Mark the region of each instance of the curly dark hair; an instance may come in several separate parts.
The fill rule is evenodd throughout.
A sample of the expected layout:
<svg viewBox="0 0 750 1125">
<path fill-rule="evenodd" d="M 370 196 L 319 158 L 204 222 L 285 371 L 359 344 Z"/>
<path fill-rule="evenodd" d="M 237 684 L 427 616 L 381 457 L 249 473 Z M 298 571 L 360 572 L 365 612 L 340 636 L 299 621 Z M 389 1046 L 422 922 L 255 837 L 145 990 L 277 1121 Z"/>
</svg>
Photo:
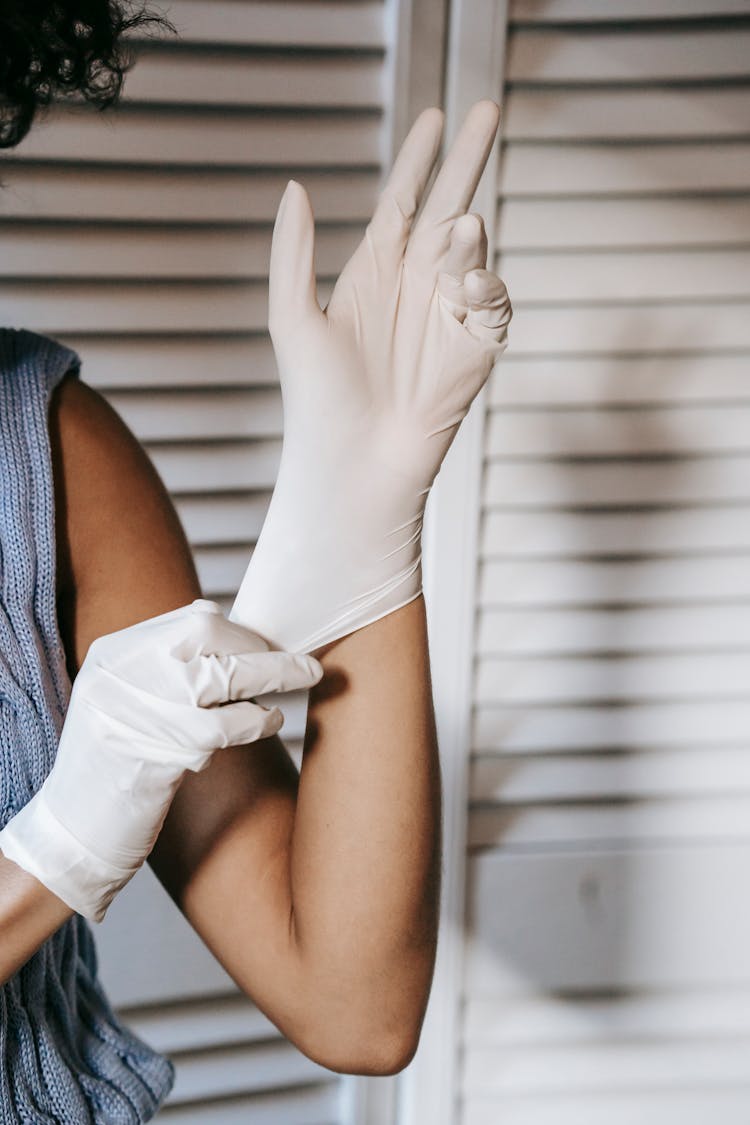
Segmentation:
<svg viewBox="0 0 750 1125">
<path fill-rule="evenodd" d="M 151 25 L 177 31 L 169 20 L 148 10 L 144 5 L 114 0 L 0 0 L 0 148 L 10 148 L 18 144 L 27 134 L 39 109 L 48 106 L 57 95 L 79 95 L 102 110 L 116 102 L 121 92 L 124 76 L 134 61 L 122 40 L 123 33 Z"/>
</svg>

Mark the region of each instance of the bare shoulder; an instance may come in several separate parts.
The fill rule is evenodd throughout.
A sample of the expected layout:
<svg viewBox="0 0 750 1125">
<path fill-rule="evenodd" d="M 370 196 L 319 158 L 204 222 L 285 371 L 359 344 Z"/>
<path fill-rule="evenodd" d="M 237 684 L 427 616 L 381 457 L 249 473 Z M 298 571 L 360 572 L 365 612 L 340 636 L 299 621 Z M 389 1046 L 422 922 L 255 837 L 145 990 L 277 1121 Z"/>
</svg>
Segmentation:
<svg viewBox="0 0 750 1125">
<path fill-rule="evenodd" d="M 55 388 L 50 405 L 49 426 L 55 493 L 58 617 L 72 673 L 79 667 L 93 638 L 182 605 L 201 593 L 189 546 L 168 492 L 143 448 L 124 422 L 102 395 L 70 374 Z"/>
</svg>

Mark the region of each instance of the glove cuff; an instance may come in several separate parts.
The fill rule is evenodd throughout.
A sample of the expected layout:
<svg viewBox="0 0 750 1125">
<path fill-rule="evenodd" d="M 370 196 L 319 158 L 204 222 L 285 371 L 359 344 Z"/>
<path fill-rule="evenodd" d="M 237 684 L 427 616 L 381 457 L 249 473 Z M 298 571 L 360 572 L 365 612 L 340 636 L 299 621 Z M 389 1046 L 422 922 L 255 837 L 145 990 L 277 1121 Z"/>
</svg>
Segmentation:
<svg viewBox="0 0 750 1125">
<path fill-rule="evenodd" d="M 5 856 L 33 876 L 76 912 L 95 922 L 101 922 L 112 899 L 136 872 L 137 866 L 127 869 L 118 867 L 101 859 L 84 846 L 51 812 L 45 800 L 45 785 L 8 823 L 0 832 L 0 849 Z"/>
</svg>

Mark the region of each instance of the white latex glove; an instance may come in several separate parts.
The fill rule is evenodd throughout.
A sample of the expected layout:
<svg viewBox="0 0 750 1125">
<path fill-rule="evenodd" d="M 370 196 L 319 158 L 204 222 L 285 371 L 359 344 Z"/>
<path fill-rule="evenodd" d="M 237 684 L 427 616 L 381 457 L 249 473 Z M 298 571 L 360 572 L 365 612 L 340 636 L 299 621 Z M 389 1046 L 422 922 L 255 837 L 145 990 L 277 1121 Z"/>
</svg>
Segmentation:
<svg viewBox="0 0 750 1125">
<path fill-rule="evenodd" d="M 268 737 L 280 730 L 284 717 L 277 707 L 266 709 L 249 699 L 265 692 L 307 689 L 320 680 L 324 670 L 313 657 L 270 650 L 258 635 L 227 620 L 217 603 L 198 598 L 189 605 L 100 637 L 92 643 L 74 682 L 55 762 L 42 787 L 0 832 L 0 847 L 5 856 L 33 875 L 74 910 L 94 921 L 101 922 L 114 895 L 127 883 L 151 851 L 185 770 L 204 770 L 215 750 Z"/>
<path fill-rule="evenodd" d="M 318 305 L 314 269 L 314 223 L 308 195 L 299 183 L 290 180 L 278 210 L 272 241 L 269 288 L 269 329 L 278 366 L 284 410 L 284 435 L 279 474 L 262 531 L 229 617 L 255 629 L 276 647 L 309 652 L 406 604 L 421 593 L 421 531 L 427 495 L 460 423 L 506 345 L 511 309 L 505 285 L 486 268 L 487 245 L 481 216 L 466 214 L 494 140 L 500 113 L 494 101 L 480 101 L 472 107 L 437 176 L 418 220 L 412 223 L 440 147 L 444 114 L 434 107 L 419 115 L 400 151 L 362 241 L 340 274 L 325 312 Z"/>
</svg>

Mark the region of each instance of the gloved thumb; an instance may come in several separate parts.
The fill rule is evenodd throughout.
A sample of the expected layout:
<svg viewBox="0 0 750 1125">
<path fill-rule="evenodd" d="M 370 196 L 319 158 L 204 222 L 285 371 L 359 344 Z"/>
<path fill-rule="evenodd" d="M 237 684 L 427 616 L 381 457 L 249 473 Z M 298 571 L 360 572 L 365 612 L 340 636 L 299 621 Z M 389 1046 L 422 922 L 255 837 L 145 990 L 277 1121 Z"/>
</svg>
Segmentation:
<svg viewBox="0 0 750 1125">
<path fill-rule="evenodd" d="M 295 180 L 290 180 L 280 202 L 273 231 L 269 273 L 269 304 L 268 327 L 272 334 L 295 322 L 304 314 L 321 314 L 317 293 L 314 264 L 314 219 L 311 204 L 305 188 Z"/>
</svg>

